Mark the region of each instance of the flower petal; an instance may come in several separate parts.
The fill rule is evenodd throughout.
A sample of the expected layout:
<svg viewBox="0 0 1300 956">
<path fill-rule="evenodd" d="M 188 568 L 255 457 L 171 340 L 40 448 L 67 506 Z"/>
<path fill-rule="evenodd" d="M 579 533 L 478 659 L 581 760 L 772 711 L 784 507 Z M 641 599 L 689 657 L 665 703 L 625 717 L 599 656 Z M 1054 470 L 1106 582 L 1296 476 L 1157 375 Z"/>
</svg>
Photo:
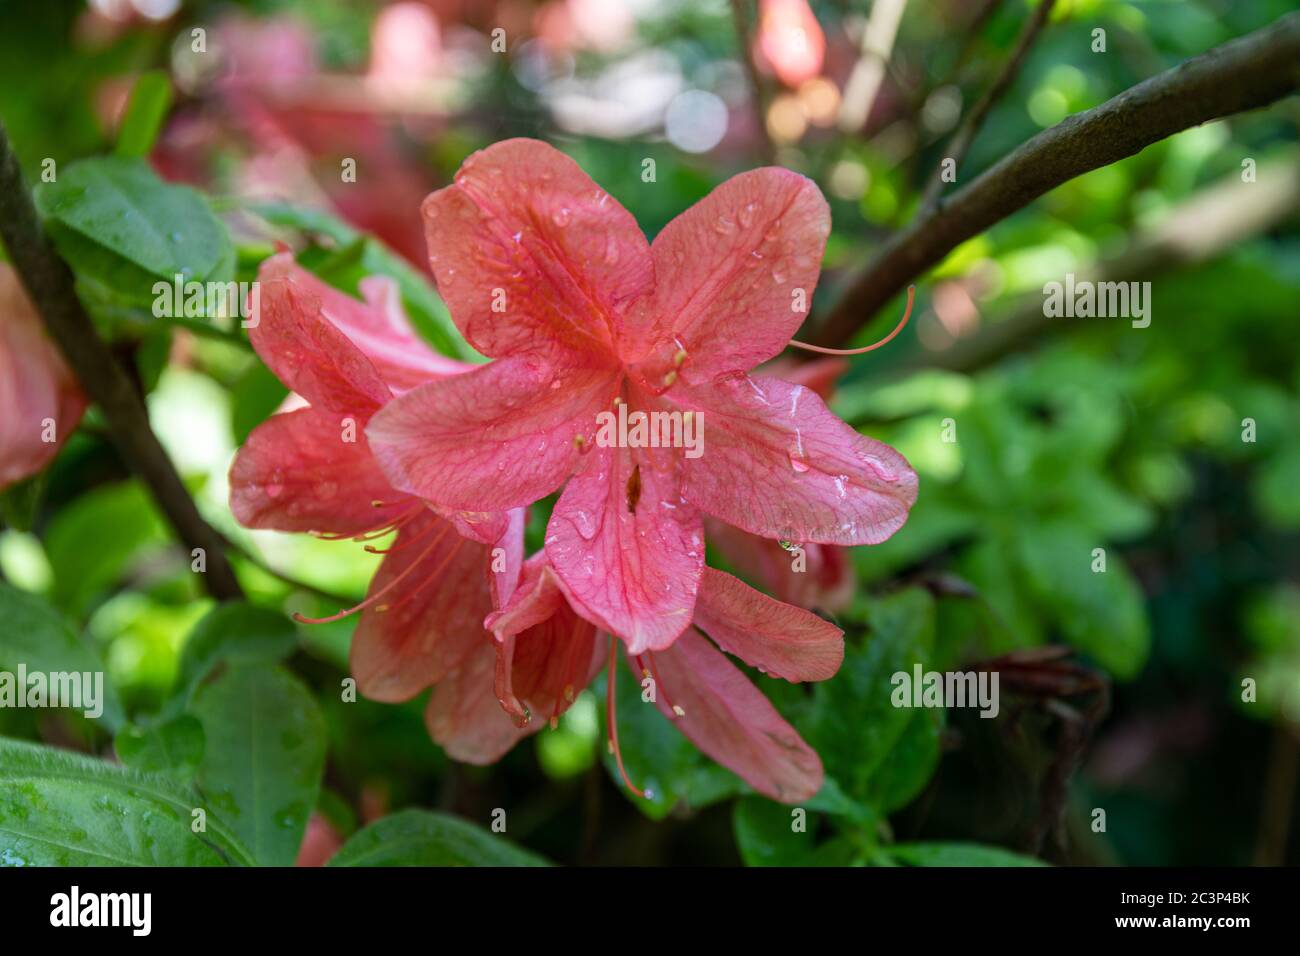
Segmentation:
<svg viewBox="0 0 1300 956">
<path fill-rule="evenodd" d="M 0 486 L 0 490 L 41 471 L 54 457 L 65 439 L 75 430 L 88 403 L 59 351 L 46 335 L 39 316 L 11 266 L 0 261 L 0 411 Z M 53 435 L 46 428 L 52 423 Z"/>
<path fill-rule="evenodd" d="M 681 348 L 688 354 L 681 373 L 691 382 L 700 382 L 726 371 L 746 371 L 781 352 L 808 314 L 830 228 L 830 210 L 814 182 L 786 169 L 763 168 L 734 176 L 667 225 L 654 241 L 652 252 L 659 282 L 653 295 L 637 308 L 648 353 L 642 363 L 649 381 L 672 367 L 673 355 Z"/>
<path fill-rule="evenodd" d="M 741 577 L 755 582 L 781 602 L 804 608 L 838 611 L 851 600 L 855 583 L 853 568 L 845 548 L 808 542 L 801 545 L 802 551 L 788 550 L 778 541 L 757 536 L 710 517 L 705 520 L 706 541 Z"/>
<path fill-rule="evenodd" d="M 794 385 L 801 385 L 810 389 L 816 393 L 826 402 L 830 401 L 840 377 L 848 371 L 850 364 L 846 359 L 839 357 L 831 357 L 816 359 L 809 361 L 798 361 L 782 357 L 765 364 L 757 371 L 764 376 L 773 377 Z"/>
<path fill-rule="evenodd" d="M 569 481 L 554 509 L 546 534 L 546 555 L 579 614 L 602 629 L 622 637 L 632 654 L 669 646 L 690 623 L 704 557 L 701 519 L 697 511 L 681 501 L 675 476 L 653 465 L 649 456 L 630 449 L 598 447 L 590 450 L 583 470 Z"/>
<path fill-rule="evenodd" d="M 327 317 L 359 348 L 369 357 L 381 376 L 394 392 L 407 391 L 427 381 L 472 370 L 475 365 L 444 356 L 432 349 L 415 331 L 405 311 L 396 281 L 389 276 L 371 275 L 360 280 L 359 286 L 365 305 L 326 286 L 324 290 L 335 294 L 325 299 Z"/>
<path fill-rule="evenodd" d="M 452 759 L 478 765 L 490 764 L 498 760 L 522 739 L 545 726 L 543 721 L 533 721 L 519 728 L 502 709 L 495 696 L 493 678 L 496 660 L 491 641 L 485 635 L 476 641 L 462 665 L 435 686 L 426 709 L 425 722 L 431 738 L 441 746 Z"/>
<path fill-rule="evenodd" d="M 429 383 L 388 403 L 372 420 L 367 431 L 372 448 L 394 485 L 442 507 L 480 511 L 501 511 L 527 505 L 556 490 L 575 467 L 579 454 L 573 438 L 580 434 L 589 442 L 594 434 L 596 412 L 611 405 L 619 378 L 616 369 L 556 369 L 532 359 L 510 358 L 489 363 L 464 374 Z"/>
<path fill-rule="evenodd" d="M 230 506 L 235 517 L 243 527 L 295 532 L 317 531 L 351 536 L 387 525 L 412 508 L 415 500 L 392 489 L 372 456 L 362 433 L 355 442 L 346 442 L 338 414 L 307 407 L 274 415 L 254 429 L 236 455 L 229 472 Z"/>
<path fill-rule="evenodd" d="M 648 244 L 631 214 L 590 179 L 573 160 L 543 142 L 511 138 L 468 157 L 455 177 L 455 184 L 430 195 L 423 206 L 430 263 L 438 289 L 467 340 L 482 353 L 496 358 L 526 352 L 552 351 L 610 354 L 626 303 L 649 292 L 655 279 Z"/>
<path fill-rule="evenodd" d="M 589 684 L 604 657 L 603 646 L 597 646 L 595 626 L 574 613 L 543 551 L 529 559 L 509 605 L 489 616 L 485 624 L 492 632 L 497 646 L 496 695 L 506 712 L 518 718 L 528 714 L 553 721 L 571 705 L 579 691 Z"/>
<path fill-rule="evenodd" d="M 703 412 L 704 453 L 697 459 L 685 461 L 685 497 L 697 507 L 735 526 L 766 538 L 845 545 L 875 544 L 887 539 L 903 525 L 917 494 L 917 477 L 904 458 L 889 446 L 858 433 L 828 410 L 823 401 L 809 389 L 774 379 L 734 373 L 702 388 L 678 385 L 662 398 Z"/>
<path fill-rule="evenodd" d="M 655 699 L 660 710 L 672 720 L 674 715 L 668 700 L 685 712 L 674 721 L 679 730 L 709 757 L 736 773 L 759 792 L 778 801 L 793 803 L 813 797 L 821 787 L 824 773 L 820 759 L 745 675 L 693 628 L 687 630 L 668 650 L 654 653 L 654 661 L 661 685 Z"/>
<path fill-rule="evenodd" d="M 705 568 L 694 616 L 694 624 L 708 635 L 721 648 L 774 677 L 780 677 L 793 682 L 828 679 L 837 672 L 844 658 L 843 631 L 808 611 L 775 600 L 749 587 L 736 578 L 711 568 Z"/>
<path fill-rule="evenodd" d="M 488 583 L 490 548 L 457 535 L 452 525 L 428 510 L 402 527 L 390 552 L 385 557 L 371 583 L 369 596 L 388 589 L 383 598 L 363 611 L 352 641 L 350 660 L 352 673 L 365 697 L 386 702 L 404 701 L 459 667 L 480 644 L 490 643 L 482 621 L 493 608 Z"/>
<path fill-rule="evenodd" d="M 280 381 L 316 407 L 359 416 L 361 426 L 392 394 L 374 365 L 332 321 L 331 316 L 343 315 L 350 307 L 340 303 L 348 297 L 327 286 L 296 265 L 288 252 L 267 258 L 259 270 L 259 302 L 253 312 L 248 336 L 255 350 Z"/>
<path fill-rule="evenodd" d="M 558 582 L 544 552 L 538 552 L 526 561 L 519 579 L 519 583 L 508 603 L 485 620 L 484 626 L 500 639 L 516 635 L 556 614 L 566 602 Z"/>
<path fill-rule="evenodd" d="M 496 650 L 495 693 L 502 708 L 521 727 L 534 718 L 553 723 L 575 702 L 578 693 L 591 682 L 605 658 L 604 644 L 597 641 L 596 627 L 577 615 L 566 601 L 561 601 L 552 614 L 520 633 L 507 636 L 495 635 Z"/>
</svg>

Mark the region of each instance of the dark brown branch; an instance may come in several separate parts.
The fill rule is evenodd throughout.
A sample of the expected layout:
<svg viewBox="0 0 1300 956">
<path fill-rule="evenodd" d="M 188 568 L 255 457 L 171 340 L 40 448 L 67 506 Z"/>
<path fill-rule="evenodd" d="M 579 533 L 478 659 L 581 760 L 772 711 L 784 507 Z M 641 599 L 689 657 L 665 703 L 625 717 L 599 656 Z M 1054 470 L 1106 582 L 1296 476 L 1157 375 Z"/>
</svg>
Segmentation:
<svg viewBox="0 0 1300 956">
<path fill-rule="evenodd" d="M 51 335 L 90 399 L 100 406 L 115 443 L 128 466 L 143 480 L 182 542 L 190 549 L 203 548 L 207 568 L 204 578 L 207 590 L 218 599 L 241 598 L 242 592 L 223 549 L 221 538 L 200 516 L 194 502 L 151 429 L 143 401 L 127 375 L 98 334 L 76 295 L 72 273 L 52 248 L 44 233 L 6 132 L 0 124 L 0 234 L 15 269 Z"/>
<path fill-rule="evenodd" d="M 807 339 L 826 346 L 843 346 L 881 308 L 962 242 L 977 235 L 1065 181 L 1135 154 L 1152 143 L 1204 122 L 1268 105 L 1300 88 L 1300 13 L 1291 13 L 1267 27 L 1230 42 L 1145 81 L 1096 108 L 1070 117 L 1031 139 L 887 243 L 857 277 Z"/>
<path fill-rule="evenodd" d="M 948 146 L 945 159 L 953 159 L 955 168 L 960 167 L 965 155 L 992 107 L 1010 86 L 1018 74 L 1034 42 L 1046 24 L 1054 7 L 1055 0 L 1042 0 L 1022 29 L 1012 53 L 997 76 L 981 98 L 968 113 Z M 934 171 L 924 193 L 917 216 L 923 217 L 932 213 L 943 191 L 942 162 Z"/>
<path fill-rule="evenodd" d="M 1080 279 L 1099 283 L 1149 280 L 1168 272 L 1203 263 L 1300 213 L 1300 155 L 1293 149 L 1259 162 L 1256 182 L 1243 182 L 1238 171 L 1194 195 L 1170 211 L 1159 224 L 1138 234 L 1121 252 L 1091 267 L 1078 269 Z M 982 368 L 1017 350 L 1041 343 L 1047 334 L 1072 327 L 1067 322 L 1044 315 L 1042 296 L 1031 296 L 1009 316 L 942 351 L 924 353 L 895 367 L 900 374 L 926 367 L 968 372 Z"/>
</svg>

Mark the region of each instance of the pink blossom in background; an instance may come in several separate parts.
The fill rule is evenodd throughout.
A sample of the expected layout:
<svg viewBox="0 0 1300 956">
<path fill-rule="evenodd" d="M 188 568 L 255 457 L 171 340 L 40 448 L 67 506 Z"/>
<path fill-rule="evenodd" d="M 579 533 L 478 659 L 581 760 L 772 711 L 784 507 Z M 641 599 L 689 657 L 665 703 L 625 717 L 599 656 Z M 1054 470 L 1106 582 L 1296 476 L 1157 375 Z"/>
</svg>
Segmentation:
<svg viewBox="0 0 1300 956">
<path fill-rule="evenodd" d="M 12 267 L 0 261 L 0 490 L 36 474 L 45 468 L 80 421 L 88 402 L 56 346 L 47 338 L 41 320 Z"/>
<path fill-rule="evenodd" d="M 758 29 L 755 41 L 759 57 L 786 86 L 796 88 L 807 80 L 819 75 L 822 69 L 826 45 L 825 36 L 807 0 L 760 0 Z"/>
</svg>

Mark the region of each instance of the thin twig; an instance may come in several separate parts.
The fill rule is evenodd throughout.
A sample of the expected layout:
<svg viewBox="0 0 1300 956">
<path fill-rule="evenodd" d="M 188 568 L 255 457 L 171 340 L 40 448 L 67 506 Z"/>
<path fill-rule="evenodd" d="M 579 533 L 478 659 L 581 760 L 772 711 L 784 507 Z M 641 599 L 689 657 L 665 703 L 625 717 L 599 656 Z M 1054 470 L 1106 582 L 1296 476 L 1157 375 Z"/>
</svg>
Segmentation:
<svg viewBox="0 0 1300 956">
<path fill-rule="evenodd" d="M 1292 148 L 1259 161 L 1256 182 L 1242 182 L 1239 171 L 1231 173 L 1174 207 L 1159 223 L 1136 234 L 1122 251 L 1097 263 L 1076 268 L 1079 280 L 1099 283 L 1150 280 L 1167 273 L 1204 263 L 1300 214 L 1300 152 Z M 984 325 L 976 334 L 961 338 L 944 350 L 915 354 L 893 367 L 900 376 L 925 367 L 972 373 L 1018 350 L 1043 344 L 1047 337 L 1074 327 L 1060 319 L 1044 315 L 1041 295 L 1031 295 L 1021 304 L 1013 305 L 1005 319 Z"/>
<path fill-rule="evenodd" d="M 187 548 L 203 550 L 206 561 L 205 586 L 211 595 L 221 600 L 242 598 L 242 591 L 222 547 L 221 537 L 201 517 L 189 493 L 152 430 L 142 398 L 91 322 L 75 293 L 73 275 L 47 240 L 5 129 L 0 124 L 0 233 L 16 271 L 52 337 L 88 396 L 99 405 L 118 450 L 129 467 L 140 477 Z M 85 542 L 85 547 L 94 547 L 96 542 Z"/>
<path fill-rule="evenodd" d="M 752 107 L 757 130 L 759 146 L 764 162 L 770 164 L 775 161 L 775 146 L 771 138 L 766 122 L 767 104 L 764 84 L 755 63 L 752 48 L 753 33 L 751 29 L 746 0 L 731 0 L 731 4 L 739 57 L 749 80 Z"/>
<path fill-rule="evenodd" d="M 836 123 L 843 132 L 856 132 L 862 129 L 869 117 L 891 57 L 899 25 L 907 0 L 875 0 L 860 43 L 860 53 L 846 85 Z"/>
<path fill-rule="evenodd" d="M 1207 121 L 1266 106 L 1300 88 L 1300 13 L 1291 13 L 1264 28 L 1227 43 L 1145 81 L 1096 108 L 1074 115 L 1029 140 L 953 195 L 942 206 L 893 237 L 853 279 L 832 310 L 819 323 L 814 316 L 813 341 L 830 347 L 844 344 L 886 304 L 961 243 L 1001 221 L 1055 187 L 1082 174 L 1135 154 L 1150 144 Z"/>
<path fill-rule="evenodd" d="M 1033 44 L 1049 19 L 1056 0 L 1042 0 L 1022 29 L 1012 53 L 993 82 L 966 116 L 949 144 L 945 158 L 953 160 L 954 170 L 960 167 L 965 155 L 991 109 L 1016 78 Z M 929 215 L 938 204 L 944 186 L 942 162 L 934 171 L 924 192 L 917 217 Z"/>
</svg>

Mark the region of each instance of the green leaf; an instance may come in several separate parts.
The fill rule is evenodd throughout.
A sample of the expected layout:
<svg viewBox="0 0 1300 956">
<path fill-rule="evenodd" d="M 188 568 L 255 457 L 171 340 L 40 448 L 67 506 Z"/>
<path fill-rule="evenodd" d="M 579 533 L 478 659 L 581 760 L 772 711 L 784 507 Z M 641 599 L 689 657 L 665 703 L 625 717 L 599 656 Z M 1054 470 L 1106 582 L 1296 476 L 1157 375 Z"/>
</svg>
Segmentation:
<svg viewBox="0 0 1300 956">
<path fill-rule="evenodd" d="M 328 866 L 471 866 L 502 867 L 549 866 L 546 860 L 518 847 L 506 839 L 452 816 L 420 810 L 405 810 L 385 817 L 367 826 L 349 839 L 329 862 Z"/>
<path fill-rule="evenodd" d="M 58 606 L 76 615 L 83 614 L 98 595 L 116 581 L 134 557 L 149 545 L 166 541 L 168 531 L 151 498 L 136 481 L 98 487 L 62 509 L 51 522 L 45 536 L 46 552 L 55 576 L 51 599 Z"/>
<path fill-rule="evenodd" d="M 354 295 L 358 295 L 358 281 L 367 274 L 386 274 L 396 281 L 405 307 L 416 330 L 442 354 L 468 361 L 482 361 L 481 356 L 468 344 L 455 326 L 445 305 L 433 289 L 425 276 L 380 241 L 360 232 L 341 220 L 324 212 L 278 203 L 251 203 L 247 209 L 272 224 L 326 237 L 340 248 L 338 252 L 316 263 L 302 257 L 303 263 L 324 280 Z"/>
<path fill-rule="evenodd" d="M 166 777 L 142 773 L 64 751 L 0 738 L 0 865 L 75 866 L 214 866 L 252 863 L 249 853 L 215 813 L 208 812 L 198 793 Z M 194 833 L 195 809 L 205 809 L 204 832 Z"/>
<path fill-rule="evenodd" d="M 102 720 L 111 731 L 124 723 L 125 715 L 115 688 L 107 680 L 104 663 L 91 645 L 79 639 L 55 609 L 42 598 L 0 582 L 0 618 L 5 624 L 0 630 L 0 666 L 13 673 L 22 664 L 29 673 L 38 672 L 47 674 L 55 672 L 102 675 L 98 690 L 102 690 Z"/>
<path fill-rule="evenodd" d="M 152 283 L 181 275 L 187 280 L 220 279 L 233 268 L 234 250 L 224 227 L 199 193 L 191 188 L 164 183 L 140 158 L 117 156 L 80 160 L 62 169 L 56 182 L 40 184 L 35 196 L 54 242 L 76 272 L 85 272 L 134 303 L 144 304 L 153 300 Z"/>
<path fill-rule="evenodd" d="M 146 726 L 129 725 L 118 733 L 114 741 L 115 751 L 123 764 L 141 771 L 172 773 L 183 779 L 191 778 L 198 767 L 204 753 L 205 739 L 202 726 L 196 718 L 186 714 Z"/>
<path fill-rule="evenodd" d="M 941 754 L 940 739 L 947 712 L 942 709 L 923 708 L 916 711 L 893 747 L 888 758 L 869 779 L 863 799 L 883 814 L 888 814 L 910 803 L 923 789 L 937 768 Z"/>
<path fill-rule="evenodd" d="M 901 786 L 871 788 L 871 780 L 878 770 L 888 770 L 887 763 L 912 721 L 919 717 L 917 710 L 893 707 L 891 675 L 900 671 L 911 673 L 917 663 L 924 669 L 931 659 L 934 642 L 935 605 L 932 596 L 921 588 L 912 588 L 873 603 L 869 615 L 871 630 L 865 647 L 847 646 L 845 661 L 835 679 L 817 684 L 807 740 L 821 756 L 828 774 L 838 782 L 850 797 L 865 801 L 870 795 L 879 798 L 883 792 L 897 793 Z"/>
<path fill-rule="evenodd" d="M 900 862 L 914 866 L 939 867 L 1000 867 L 1047 866 L 1043 861 L 1011 852 L 998 847 L 962 842 L 920 842 L 896 844 L 889 848 L 889 853 Z"/>
<path fill-rule="evenodd" d="M 749 866 L 804 866 L 815 850 L 814 835 L 816 817 L 808 820 L 807 808 L 793 808 L 753 795 L 736 801 L 733 808 L 733 829 L 742 860 Z M 801 832 L 796 832 L 792 826 L 801 809 L 806 824 L 813 824 Z"/>
<path fill-rule="evenodd" d="M 1042 611 L 1051 615 L 1069 643 L 1093 657 L 1120 680 L 1134 677 L 1146 661 L 1150 645 L 1150 633 L 1141 590 L 1116 551 L 1108 552 L 1105 572 L 1094 572 L 1092 551 L 1102 543 L 1081 528 L 1065 521 L 1024 524 L 1018 531 L 1019 562 Z"/>
<path fill-rule="evenodd" d="M 286 867 L 295 861 L 309 815 L 317 800 L 325 758 L 325 721 L 309 691 L 294 677 L 281 668 L 260 663 L 232 666 L 216 681 L 199 689 L 192 711 L 202 721 L 207 747 L 196 778 L 199 789 L 249 847 L 258 863 Z"/>
<path fill-rule="evenodd" d="M 43 497 L 46 479 L 44 471 L 37 475 L 11 485 L 0 492 L 0 523 L 14 530 L 26 532 L 31 531 Z"/>
<path fill-rule="evenodd" d="M 654 704 L 643 701 L 641 686 L 628 667 L 620 667 L 617 672 L 616 699 L 619 743 L 626 772 L 635 785 L 650 794 L 649 800 L 626 793 L 636 808 L 653 820 L 663 819 L 680 803 L 695 810 L 748 790 L 740 778 L 707 758 L 662 715 Z M 613 756 L 605 752 L 603 760 L 610 777 L 622 791 L 625 787 Z M 603 698 L 605 691 L 603 677 L 597 687 L 597 696 Z M 602 734 L 608 737 L 603 706 L 601 712 Z"/>
<path fill-rule="evenodd" d="M 151 70 L 141 74 L 133 89 L 125 110 L 114 151 L 118 156 L 131 157 L 146 157 L 152 149 L 171 104 L 172 90 L 168 75 L 163 71 Z"/>
<path fill-rule="evenodd" d="M 227 662 L 234 664 L 258 662 L 275 663 L 287 657 L 297 646 L 297 631 L 292 621 L 282 614 L 253 606 L 243 602 L 226 602 L 215 607 L 199 621 L 187 639 L 181 651 L 176 687 L 172 697 L 182 706 L 189 702 L 201 682 L 219 663 Z"/>
</svg>

